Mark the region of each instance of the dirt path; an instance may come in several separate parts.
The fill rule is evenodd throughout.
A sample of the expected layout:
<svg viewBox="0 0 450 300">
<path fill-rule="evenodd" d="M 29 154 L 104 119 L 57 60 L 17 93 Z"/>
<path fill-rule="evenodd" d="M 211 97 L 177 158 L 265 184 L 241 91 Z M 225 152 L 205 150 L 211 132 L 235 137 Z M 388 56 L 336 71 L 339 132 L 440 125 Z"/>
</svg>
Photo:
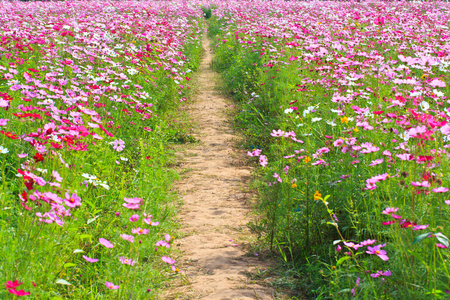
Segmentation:
<svg viewBox="0 0 450 300">
<path fill-rule="evenodd" d="M 176 186 L 179 191 L 184 203 L 180 213 L 181 231 L 187 235 L 176 242 L 177 246 L 182 250 L 181 267 L 186 273 L 187 281 L 183 284 L 170 290 L 167 298 L 178 299 L 275 299 L 270 290 L 251 281 L 246 273 L 265 268 L 256 256 L 249 252 L 246 242 L 252 238 L 246 224 L 250 221 L 247 215 L 250 210 L 246 203 L 247 194 L 242 191 L 247 185 L 250 175 L 250 168 L 238 163 L 245 159 L 245 153 L 235 148 L 235 143 L 238 137 L 234 135 L 226 117 L 226 112 L 231 109 L 232 102 L 220 95 L 215 86 L 219 75 L 209 67 L 214 54 L 210 49 L 210 40 L 205 37 L 203 43 L 205 54 L 198 71 L 197 88 L 198 92 L 196 102 L 189 107 L 189 114 L 198 127 L 194 135 L 201 141 L 185 153 L 182 168 L 191 169 Z"/>
</svg>

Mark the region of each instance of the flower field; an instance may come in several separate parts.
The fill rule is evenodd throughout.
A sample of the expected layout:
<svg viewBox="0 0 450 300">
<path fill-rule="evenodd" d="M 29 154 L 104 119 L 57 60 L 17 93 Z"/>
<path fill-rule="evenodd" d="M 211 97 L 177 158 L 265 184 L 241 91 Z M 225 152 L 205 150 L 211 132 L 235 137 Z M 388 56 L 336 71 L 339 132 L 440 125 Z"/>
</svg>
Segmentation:
<svg viewBox="0 0 450 300">
<path fill-rule="evenodd" d="M 450 7 L 448 3 L 420 2 L 270 2 L 237 3 L 217 3 L 208 29 L 216 44 L 215 68 L 221 71 L 228 89 L 239 102 L 241 110 L 235 121 L 246 136 L 249 158 L 260 165 L 254 181 L 260 196 L 257 206 L 262 217 L 252 225 L 286 264 L 286 276 L 293 278 L 312 297 L 346 299 L 448 299 L 450 295 L 449 237 L 450 233 L 449 155 L 450 139 Z"/>
<path fill-rule="evenodd" d="M 190 139 L 184 126 L 176 119 L 189 91 L 189 81 L 199 62 L 203 29 L 201 8 L 179 2 L 113 2 L 69 1 L 65 2 L 1 2 L 0 7 L 0 159 L 1 166 L 0 223 L 0 292 L 1 300 L 25 296 L 34 299 L 148 299 L 157 297 L 164 282 L 178 272 L 177 264 L 169 252 L 174 232 L 175 195 L 169 190 L 177 174 L 167 166 L 173 162 L 173 152 L 168 145 Z"/>
</svg>

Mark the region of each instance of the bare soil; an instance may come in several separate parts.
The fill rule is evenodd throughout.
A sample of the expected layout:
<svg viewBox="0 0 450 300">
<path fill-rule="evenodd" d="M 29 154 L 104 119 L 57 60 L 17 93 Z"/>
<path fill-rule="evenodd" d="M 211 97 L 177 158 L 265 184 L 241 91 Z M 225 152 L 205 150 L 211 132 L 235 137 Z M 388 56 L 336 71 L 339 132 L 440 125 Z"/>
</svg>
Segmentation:
<svg viewBox="0 0 450 300">
<path fill-rule="evenodd" d="M 187 110 L 197 129 L 194 135 L 200 142 L 186 150 L 183 156 L 182 169 L 189 170 L 175 186 L 184 200 L 179 214 L 183 238 L 177 239 L 175 244 L 182 251 L 179 266 L 186 274 L 166 292 L 163 299 L 276 299 L 275 292 L 262 282 L 253 280 L 251 274 L 260 274 L 269 266 L 252 252 L 249 244 L 254 238 L 247 226 L 250 219 L 248 201 L 251 194 L 245 192 L 250 176 L 251 167 L 245 166 L 245 152 L 235 147 L 240 137 L 233 132 L 229 119 L 230 113 L 234 109 L 231 100 L 227 99 L 217 88 L 218 74 L 210 68 L 213 55 L 210 46 L 211 41 L 204 36 L 203 45 L 205 53 L 198 71 L 196 82 L 197 95 L 196 100 Z"/>
</svg>

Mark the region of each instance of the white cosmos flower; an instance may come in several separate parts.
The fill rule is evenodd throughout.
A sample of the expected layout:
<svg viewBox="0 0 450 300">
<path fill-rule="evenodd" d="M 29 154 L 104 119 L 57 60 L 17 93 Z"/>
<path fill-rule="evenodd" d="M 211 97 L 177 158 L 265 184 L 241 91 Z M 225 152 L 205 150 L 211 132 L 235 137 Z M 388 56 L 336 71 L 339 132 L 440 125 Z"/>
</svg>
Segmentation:
<svg viewBox="0 0 450 300">
<path fill-rule="evenodd" d="M 408 141 L 410 137 L 408 132 L 406 131 L 404 132 L 399 135 L 401 139 L 402 138 L 404 141 Z"/>
<path fill-rule="evenodd" d="M 287 114 L 292 113 L 294 110 L 290 108 L 286 109 L 285 108 L 284 113 Z"/>
<path fill-rule="evenodd" d="M 326 121 L 327 124 L 334 127 L 334 126 L 338 126 L 337 125 L 333 120 L 331 121 Z"/>
<path fill-rule="evenodd" d="M 314 122 L 317 122 L 323 119 L 321 118 L 312 118 L 311 120 L 314 124 Z"/>
<path fill-rule="evenodd" d="M 8 149 L 3 147 L 4 146 L 0 146 L 0 153 L 5 154 L 9 153 L 9 150 Z"/>
<path fill-rule="evenodd" d="M 427 103 L 429 102 L 424 101 L 423 100 L 420 104 L 421 109 L 425 111 L 429 109 L 430 107 L 431 106 Z"/>
</svg>

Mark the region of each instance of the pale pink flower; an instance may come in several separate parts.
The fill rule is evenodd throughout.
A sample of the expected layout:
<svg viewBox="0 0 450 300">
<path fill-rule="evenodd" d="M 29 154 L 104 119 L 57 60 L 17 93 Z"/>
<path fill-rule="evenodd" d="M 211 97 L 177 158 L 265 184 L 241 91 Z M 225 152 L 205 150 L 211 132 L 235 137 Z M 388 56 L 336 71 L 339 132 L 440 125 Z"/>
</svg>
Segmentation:
<svg viewBox="0 0 450 300">
<path fill-rule="evenodd" d="M 159 222 L 152 222 L 152 220 L 153 216 L 150 216 L 150 217 L 143 220 L 146 224 L 153 226 L 158 226 L 159 224 Z"/>
<path fill-rule="evenodd" d="M 113 248 L 114 246 L 111 242 L 103 238 L 99 238 L 99 243 L 103 245 L 104 247 L 109 248 Z"/>
<path fill-rule="evenodd" d="M 132 243 L 134 242 L 134 236 L 125 234 L 120 234 L 120 237 L 123 239 Z"/>
<path fill-rule="evenodd" d="M 53 170 L 52 172 L 52 176 L 54 177 L 57 182 L 62 182 L 62 178 L 63 179 L 57 171 Z"/>
<path fill-rule="evenodd" d="M 165 256 L 164 255 L 161 259 L 168 264 L 173 265 L 176 261 L 173 259 L 169 257 Z"/>
<path fill-rule="evenodd" d="M 260 165 L 263 167 L 264 167 L 268 164 L 268 160 L 266 156 L 264 155 L 260 155 L 259 160 Z"/>
<path fill-rule="evenodd" d="M 284 131 L 280 130 L 273 130 L 271 134 L 270 135 L 274 137 L 280 137 L 284 135 L 285 133 Z"/>
<path fill-rule="evenodd" d="M 374 166 L 382 163 L 384 161 L 381 157 L 381 159 L 377 159 L 372 161 L 369 166 Z"/>
<path fill-rule="evenodd" d="M 445 187 L 438 187 L 440 188 L 436 188 L 432 189 L 433 192 L 438 193 L 444 193 L 448 191 L 449 191 L 449 189 Z"/>
<path fill-rule="evenodd" d="M 108 287 L 110 289 L 119 289 L 120 286 L 118 285 L 114 285 L 113 283 L 109 282 L 106 281 L 105 283 L 106 287 Z"/>
<path fill-rule="evenodd" d="M 98 261 L 100 259 L 90 258 L 89 257 L 85 255 L 81 256 L 87 261 L 91 263 L 94 263 Z"/>
<path fill-rule="evenodd" d="M 369 240 L 366 240 L 360 243 L 361 246 L 368 246 L 373 244 L 373 242 L 374 244 L 376 240 L 372 240 L 368 239 Z"/>
<path fill-rule="evenodd" d="M 397 207 L 390 207 L 386 208 L 386 209 L 382 211 L 382 214 L 389 215 L 392 213 L 397 212 L 399 208 Z"/>
<path fill-rule="evenodd" d="M 119 260 L 122 264 L 126 264 L 128 265 L 135 266 L 133 265 L 137 262 L 131 259 L 126 258 L 122 256 L 122 257 L 119 258 Z"/>
<path fill-rule="evenodd" d="M 413 230 L 422 230 L 426 229 L 429 225 L 429 224 L 425 225 L 415 225 L 413 228 Z"/>
<path fill-rule="evenodd" d="M 389 271 L 378 271 L 378 272 L 374 274 L 370 274 L 371 277 L 376 278 L 380 276 L 391 276 L 391 271 L 387 270 Z"/>
<path fill-rule="evenodd" d="M 147 229 L 143 229 L 139 227 L 135 229 L 132 229 L 132 233 L 135 234 L 141 235 L 142 234 L 146 234 L 150 231 Z"/>
</svg>

